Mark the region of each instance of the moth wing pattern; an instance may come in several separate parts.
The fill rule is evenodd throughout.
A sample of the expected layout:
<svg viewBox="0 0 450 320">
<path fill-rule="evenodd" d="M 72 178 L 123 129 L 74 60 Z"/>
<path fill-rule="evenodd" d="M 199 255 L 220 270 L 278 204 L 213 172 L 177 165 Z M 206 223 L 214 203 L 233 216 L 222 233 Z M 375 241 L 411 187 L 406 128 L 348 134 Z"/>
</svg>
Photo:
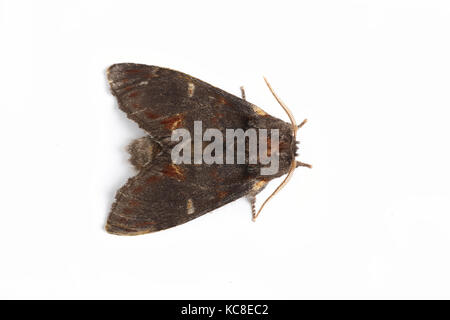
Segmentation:
<svg viewBox="0 0 450 320">
<path fill-rule="evenodd" d="M 182 164 L 178 165 L 172 164 L 169 157 L 164 157 L 156 162 L 144 168 L 135 176 L 129 179 L 127 183 L 118 191 L 106 225 L 106 230 L 110 233 L 121 235 L 136 235 L 158 231 L 182 224 L 246 195 L 254 188 L 254 180 L 245 180 L 246 174 L 245 169 L 237 167 L 231 172 L 227 172 L 227 178 L 220 177 L 220 165 L 209 165 L 195 166 Z"/>
<path fill-rule="evenodd" d="M 264 112 L 257 107 L 246 101 L 187 74 L 169 69 L 160 67 L 129 63 L 113 64 L 107 71 L 107 76 L 113 93 L 117 98 L 120 109 L 126 113 L 128 117 L 136 122 L 153 137 L 165 137 L 170 136 L 173 130 L 179 128 L 185 128 L 192 130 L 194 121 L 201 119 L 204 127 L 225 128 L 245 128 L 248 124 L 248 118 L 255 115 L 255 111 Z"/>
</svg>

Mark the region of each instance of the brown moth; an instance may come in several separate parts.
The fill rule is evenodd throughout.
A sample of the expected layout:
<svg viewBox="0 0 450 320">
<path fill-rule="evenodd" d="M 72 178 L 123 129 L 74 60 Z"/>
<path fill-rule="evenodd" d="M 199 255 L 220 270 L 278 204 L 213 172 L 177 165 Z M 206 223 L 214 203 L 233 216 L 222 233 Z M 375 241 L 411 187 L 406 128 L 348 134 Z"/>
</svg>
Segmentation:
<svg viewBox="0 0 450 320">
<path fill-rule="evenodd" d="M 268 82 L 266 82 L 274 96 L 289 116 L 291 124 L 271 116 L 255 105 L 245 100 L 245 93 L 241 87 L 243 99 L 233 95 L 189 75 L 165 68 L 129 63 L 114 64 L 106 71 L 112 93 L 117 97 L 119 108 L 149 134 L 132 142 L 128 148 L 131 156 L 130 160 L 138 173 L 118 190 L 105 227 L 109 233 L 120 235 L 138 235 L 162 230 L 182 224 L 235 200 L 245 196 L 251 201 L 254 220 L 269 199 L 286 184 L 297 166 L 311 166 L 295 160 L 297 145 L 296 138 L 297 131 L 306 121 L 297 126 L 293 115 L 273 91 Z M 267 140 L 265 152 L 269 155 L 276 155 L 278 160 L 278 170 L 271 174 L 262 174 L 262 169 L 268 165 L 252 161 L 246 148 L 244 163 L 234 163 L 222 162 L 208 163 L 195 161 L 186 163 L 173 162 L 173 152 L 179 141 L 174 141 L 172 136 L 177 129 L 184 129 L 192 138 L 196 134 L 195 123 L 200 121 L 203 129 L 214 128 L 225 137 L 228 129 L 241 129 L 246 132 L 250 128 L 262 133 L 264 128 L 271 134 L 257 141 Z M 275 191 L 263 204 L 257 213 L 255 209 L 255 196 L 273 179 L 287 174 L 286 178 Z M 216 148 L 211 154 L 216 157 L 221 153 L 231 152 L 234 160 L 238 153 L 233 144 L 229 148 L 227 143 L 234 143 L 234 137 L 226 141 L 223 150 Z M 185 148 L 183 156 L 190 158 L 198 146 L 191 140 L 187 140 L 183 143 Z M 274 133 L 274 129 L 278 134 L 278 145 L 273 146 Z M 207 144 L 204 140 L 200 146 L 202 153 Z M 249 147 L 247 139 L 244 146 Z M 260 161 L 261 152 L 257 157 Z"/>
</svg>

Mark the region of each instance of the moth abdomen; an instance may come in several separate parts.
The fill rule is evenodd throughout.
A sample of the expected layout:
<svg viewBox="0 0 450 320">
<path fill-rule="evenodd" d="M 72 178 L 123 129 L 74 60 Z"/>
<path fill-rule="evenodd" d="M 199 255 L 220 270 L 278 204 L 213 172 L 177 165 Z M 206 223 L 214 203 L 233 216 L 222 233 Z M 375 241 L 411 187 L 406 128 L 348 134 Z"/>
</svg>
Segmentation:
<svg viewBox="0 0 450 320">
<path fill-rule="evenodd" d="M 129 160 L 136 169 L 140 170 L 152 162 L 155 157 L 161 152 L 161 147 L 155 140 L 148 136 L 145 136 L 134 140 L 128 145 L 127 149 L 130 154 L 130 158 Z"/>
</svg>

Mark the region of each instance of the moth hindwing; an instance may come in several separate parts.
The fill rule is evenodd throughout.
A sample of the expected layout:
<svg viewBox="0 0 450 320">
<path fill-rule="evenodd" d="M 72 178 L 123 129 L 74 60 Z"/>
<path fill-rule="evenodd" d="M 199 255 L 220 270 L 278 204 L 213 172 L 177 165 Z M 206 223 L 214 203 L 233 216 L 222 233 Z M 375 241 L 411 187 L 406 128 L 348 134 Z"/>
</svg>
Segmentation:
<svg viewBox="0 0 450 320">
<path fill-rule="evenodd" d="M 149 134 L 132 142 L 128 149 L 131 155 L 130 159 L 138 173 L 118 190 L 107 221 L 106 230 L 111 233 L 121 235 L 135 235 L 162 230 L 184 223 L 244 196 L 254 197 L 271 179 L 288 173 L 295 158 L 296 147 L 291 124 L 285 122 L 269 115 L 261 109 L 249 102 L 184 73 L 160 67 L 128 63 L 114 64 L 106 71 L 112 93 L 117 97 L 119 108 Z M 236 162 L 239 155 L 239 145 L 230 144 L 236 137 L 227 140 L 227 130 L 247 132 L 254 130 L 257 135 L 257 141 L 266 143 L 266 156 L 278 156 L 278 170 L 271 174 L 262 174 L 262 169 L 269 165 L 251 159 L 250 136 L 245 136 L 245 151 L 240 163 L 228 163 L 226 157 L 226 153 L 233 153 L 232 160 Z M 194 157 L 205 154 L 209 141 L 195 141 L 199 135 L 198 127 L 201 123 L 200 139 L 204 139 L 208 129 L 214 129 L 214 139 L 209 140 L 218 143 L 218 135 L 223 135 L 222 148 L 217 144 L 211 155 L 217 160 L 219 155 L 223 153 L 223 161 L 203 161 L 199 163 Z M 186 138 L 183 142 L 183 159 L 191 159 L 183 162 L 173 160 L 173 151 L 176 146 L 180 147 L 179 141 L 173 141 L 174 132 L 183 132 Z M 273 146 L 274 130 L 278 133 L 278 145 Z M 266 129 L 266 136 L 260 136 L 261 129 Z M 256 160 L 260 159 L 261 154 L 257 153 Z"/>
</svg>

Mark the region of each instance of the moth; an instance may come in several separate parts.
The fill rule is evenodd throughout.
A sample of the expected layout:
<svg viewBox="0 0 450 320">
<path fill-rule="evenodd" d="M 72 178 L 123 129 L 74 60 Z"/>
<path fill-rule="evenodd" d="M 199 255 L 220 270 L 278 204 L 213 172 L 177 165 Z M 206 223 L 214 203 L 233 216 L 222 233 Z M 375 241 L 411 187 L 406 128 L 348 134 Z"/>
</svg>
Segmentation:
<svg viewBox="0 0 450 320">
<path fill-rule="evenodd" d="M 253 220 L 257 217 L 269 199 L 287 183 L 297 166 L 312 167 L 296 160 L 297 142 L 297 131 L 307 120 L 297 125 L 291 112 L 275 93 L 265 78 L 267 85 L 277 101 L 287 113 L 290 124 L 272 116 L 245 99 L 245 90 L 241 87 L 242 99 L 184 73 L 161 67 L 129 63 L 121 63 L 110 66 L 107 71 L 107 77 L 113 95 L 117 98 L 119 107 L 128 117 L 136 122 L 148 134 L 133 141 L 128 147 L 130 161 L 137 171 L 117 192 L 105 228 L 107 232 L 118 235 L 138 235 L 167 229 L 187 222 L 242 197 L 246 197 L 250 200 Z M 266 142 L 264 151 L 268 154 L 277 156 L 278 170 L 270 174 L 263 174 L 263 168 L 268 166 L 257 161 L 262 153 L 256 155 L 256 163 L 251 161 L 249 152 L 246 148 L 243 160 L 239 163 L 220 162 L 208 163 L 173 161 L 174 148 L 179 145 L 179 139 L 174 142 L 173 135 L 181 129 L 190 136 L 184 143 L 185 156 L 190 157 L 195 149 L 201 153 L 208 145 L 207 141 L 193 141 L 192 137 L 200 135 L 195 127 L 200 121 L 203 129 L 214 128 L 216 133 L 225 136 L 230 129 L 254 130 L 267 133 L 258 138 L 258 142 Z M 272 179 L 287 175 L 283 181 L 257 211 L 255 207 L 256 196 Z M 216 156 L 220 153 L 231 152 L 233 161 L 237 156 L 235 146 L 226 141 L 223 148 L 214 150 L 211 155 Z M 278 145 L 272 145 L 277 132 Z M 247 138 L 245 146 L 251 149 Z"/>
</svg>

